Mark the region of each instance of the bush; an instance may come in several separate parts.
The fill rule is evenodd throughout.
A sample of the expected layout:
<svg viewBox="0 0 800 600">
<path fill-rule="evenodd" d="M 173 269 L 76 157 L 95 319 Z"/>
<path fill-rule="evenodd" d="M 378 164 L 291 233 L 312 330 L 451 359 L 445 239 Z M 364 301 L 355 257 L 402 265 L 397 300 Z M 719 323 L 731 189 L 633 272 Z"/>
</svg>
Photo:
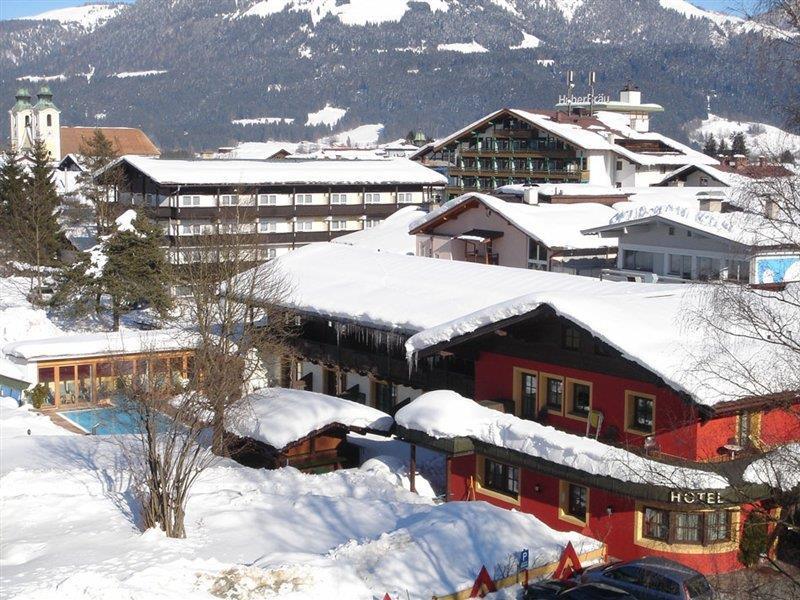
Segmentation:
<svg viewBox="0 0 800 600">
<path fill-rule="evenodd" d="M 40 383 L 30 389 L 25 391 L 26 400 L 37 410 L 47 403 L 49 396 L 49 389 L 45 384 Z"/>
<path fill-rule="evenodd" d="M 750 567 L 756 564 L 762 555 L 766 554 L 768 547 L 768 524 L 766 518 L 762 515 L 756 512 L 751 512 L 744 524 L 740 543 L 739 560 L 745 565 Z"/>
</svg>

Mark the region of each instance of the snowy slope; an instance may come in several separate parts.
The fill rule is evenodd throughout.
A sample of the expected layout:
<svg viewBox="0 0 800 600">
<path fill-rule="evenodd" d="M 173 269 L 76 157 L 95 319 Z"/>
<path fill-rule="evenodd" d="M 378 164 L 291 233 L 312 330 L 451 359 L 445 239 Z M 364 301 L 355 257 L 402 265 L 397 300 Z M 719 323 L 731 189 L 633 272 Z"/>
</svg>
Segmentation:
<svg viewBox="0 0 800 600">
<path fill-rule="evenodd" d="M 373 0 L 353 0 L 337 5 L 337 0 L 260 0 L 242 13 L 234 16 L 249 17 L 260 17 L 265 18 L 286 11 L 299 12 L 303 11 L 309 13 L 314 24 L 331 15 L 337 17 L 344 25 L 365 25 L 399 21 L 408 12 L 410 3 L 415 3 L 428 6 L 431 11 L 448 11 L 448 4 L 446 0 L 381 0 L 377 2 Z"/>
<path fill-rule="evenodd" d="M 701 145 L 709 135 L 713 135 L 717 140 L 724 139 L 730 147 L 732 136 L 740 131 L 744 134 L 746 143 L 751 152 L 755 154 L 762 153 L 769 156 L 778 155 L 785 150 L 789 150 L 794 154 L 800 156 L 800 135 L 792 134 L 774 126 L 763 123 L 729 120 L 714 114 L 709 114 L 707 118 L 701 121 L 700 125 L 688 132 L 690 140 Z"/>
<path fill-rule="evenodd" d="M 688 19 L 706 19 L 725 34 L 738 34 L 752 32 L 759 33 L 767 37 L 781 39 L 785 39 L 796 35 L 772 26 L 732 15 L 702 9 L 685 0 L 659 0 L 661 6 L 666 9 L 677 11 Z"/>
<path fill-rule="evenodd" d="M 102 25 L 125 9 L 127 5 L 99 4 L 86 4 L 88 5 L 63 8 L 48 11 L 32 16 L 25 17 L 19 20 L 52 20 L 60 22 L 63 25 L 76 25 L 90 31 Z"/>
</svg>

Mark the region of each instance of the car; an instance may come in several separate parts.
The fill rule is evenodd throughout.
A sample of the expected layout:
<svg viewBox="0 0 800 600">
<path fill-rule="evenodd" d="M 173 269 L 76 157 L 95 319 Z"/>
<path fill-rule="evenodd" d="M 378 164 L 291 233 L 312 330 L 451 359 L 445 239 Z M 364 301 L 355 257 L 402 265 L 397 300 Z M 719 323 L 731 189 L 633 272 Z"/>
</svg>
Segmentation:
<svg viewBox="0 0 800 600">
<path fill-rule="evenodd" d="M 557 598 L 559 593 L 565 590 L 576 586 L 576 582 L 569 580 L 547 580 L 531 584 L 526 588 L 523 597 L 524 600 L 551 600 Z"/>
<path fill-rule="evenodd" d="M 659 557 L 647 557 L 640 559 L 590 567 L 577 573 L 575 579 L 582 583 L 602 583 L 622 589 L 630 593 L 638 600 L 711 600 L 714 596 L 713 591 L 706 578 L 699 572 L 680 563 Z"/>
<path fill-rule="evenodd" d="M 637 597 L 620 588 L 602 583 L 588 583 L 586 584 L 581 584 L 563 591 L 556 596 L 557 600 L 637 600 Z"/>
</svg>

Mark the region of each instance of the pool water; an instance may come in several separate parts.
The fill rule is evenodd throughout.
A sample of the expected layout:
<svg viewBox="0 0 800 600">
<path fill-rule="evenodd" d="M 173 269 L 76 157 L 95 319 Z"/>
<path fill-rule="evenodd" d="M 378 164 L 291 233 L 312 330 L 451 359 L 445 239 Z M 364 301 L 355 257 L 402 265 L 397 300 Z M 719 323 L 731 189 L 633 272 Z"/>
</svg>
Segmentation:
<svg viewBox="0 0 800 600">
<path fill-rule="evenodd" d="M 99 435 L 132 434 L 140 432 L 139 414 L 134 410 L 128 410 L 114 406 L 62 412 L 58 413 L 70 422 L 88 433 Z M 164 429 L 168 427 L 171 420 L 165 416 L 159 416 L 159 425 L 163 425 Z"/>
</svg>

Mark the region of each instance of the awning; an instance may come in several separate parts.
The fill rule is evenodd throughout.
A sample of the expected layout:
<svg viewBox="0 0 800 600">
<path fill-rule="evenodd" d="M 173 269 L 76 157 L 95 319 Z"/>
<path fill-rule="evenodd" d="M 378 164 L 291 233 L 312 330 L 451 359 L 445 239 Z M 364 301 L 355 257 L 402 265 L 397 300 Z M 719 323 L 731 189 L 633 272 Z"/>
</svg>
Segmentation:
<svg viewBox="0 0 800 600">
<path fill-rule="evenodd" d="M 474 242 L 483 243 L 487 243 L 504 235 L 504 232 L 500 231 L 485 230 L 479 229 L 474 229 L 457 236 L 457 239 Z"/>
</svg>

